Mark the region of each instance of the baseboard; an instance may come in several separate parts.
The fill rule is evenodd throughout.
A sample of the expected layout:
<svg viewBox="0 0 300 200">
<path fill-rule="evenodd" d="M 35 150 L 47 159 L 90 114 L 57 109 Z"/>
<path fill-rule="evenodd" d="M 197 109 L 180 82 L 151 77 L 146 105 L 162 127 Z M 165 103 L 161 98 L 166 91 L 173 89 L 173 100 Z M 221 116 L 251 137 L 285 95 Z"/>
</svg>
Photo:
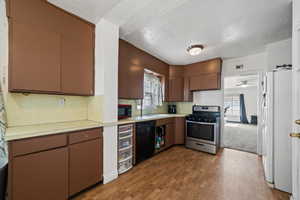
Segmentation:
<svg viewBox="0 0 300 200">
<path fill-rule="evenodd" d="M 118 172 L 116 171 L 114 171 L 108 174 L 104 174 L 103 177 L 103 184 L 106 184 L 118 178 Z"/>
</svg>

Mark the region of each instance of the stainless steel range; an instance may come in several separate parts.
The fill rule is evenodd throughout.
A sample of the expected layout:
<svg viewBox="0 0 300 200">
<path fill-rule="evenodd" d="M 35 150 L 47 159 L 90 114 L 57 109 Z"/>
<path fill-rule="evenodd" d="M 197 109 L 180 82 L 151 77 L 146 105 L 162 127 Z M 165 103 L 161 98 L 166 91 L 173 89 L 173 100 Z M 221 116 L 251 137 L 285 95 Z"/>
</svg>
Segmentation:
<svg viewBox="0 0 300 200">
<path fill-rule="evenodd" d="M 189 148 L 206 152 L 213 154 L 216 154 L 220 146 L 220 106 L 205 106 L 193 105 L 193 114 L 186 116 L 186 147 Z"/>
</svg>

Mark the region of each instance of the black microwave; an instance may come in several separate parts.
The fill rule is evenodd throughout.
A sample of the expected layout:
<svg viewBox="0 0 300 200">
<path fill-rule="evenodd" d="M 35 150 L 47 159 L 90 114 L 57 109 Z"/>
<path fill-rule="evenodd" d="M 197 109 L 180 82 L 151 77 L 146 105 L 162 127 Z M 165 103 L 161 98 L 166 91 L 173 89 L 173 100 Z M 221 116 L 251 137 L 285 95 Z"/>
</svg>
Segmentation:
<svg viewBox="0 0 300 200">
<path fill-rule="evenodd" d="M 131 105 L 119 104 L 118 107 L 118 119 L 122 119 L 129 118 L 132 116 L 132 107 Z"/>
</svg>

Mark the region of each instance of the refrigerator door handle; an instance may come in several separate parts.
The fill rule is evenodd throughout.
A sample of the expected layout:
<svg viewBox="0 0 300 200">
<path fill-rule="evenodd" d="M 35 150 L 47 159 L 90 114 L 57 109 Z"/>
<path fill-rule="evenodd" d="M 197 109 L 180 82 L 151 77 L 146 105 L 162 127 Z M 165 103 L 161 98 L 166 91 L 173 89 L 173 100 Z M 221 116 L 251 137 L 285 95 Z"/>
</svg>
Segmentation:
<svg viewBox="0 0 300 200">
<path fill-rule="evenodd" d="M 300 125 L 300 119 L 298 120 L 297 120 L 294 122 L 298 125 Z"/>
<path fill-rule="evenodd" d="M 290 133 L 290 137 L 295 137 L 300 138 L 300 133 Z"/>
</svg>

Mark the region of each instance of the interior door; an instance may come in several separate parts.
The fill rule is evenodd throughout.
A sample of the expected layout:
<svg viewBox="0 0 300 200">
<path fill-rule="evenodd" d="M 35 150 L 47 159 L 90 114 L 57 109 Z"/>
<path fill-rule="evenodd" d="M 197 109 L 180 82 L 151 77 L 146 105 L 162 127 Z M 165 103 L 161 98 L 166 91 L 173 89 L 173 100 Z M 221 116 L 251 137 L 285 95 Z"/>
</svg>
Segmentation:
<svg viewBox="0 0 300 200">
<path fill-rule="evenodd" d="M 293 28 L 293 38 L 292 42 L 293 46 L 293 83 L 293 120 L 300 120 L 300 85 L 300 11 L 299 13 L 300 7 L 300 2 L 293 0 L 293 23 L 294 21 Z M 293 190 L 292 194 L 294 200 L 300 200 L 300 179 L 299 181 L 300 173 L 300 137 L 292 137 L 292 174 Z M 300 133 L 300 125 L 296 123 L 293 123 L 293 133 Z"/>
</svg>

